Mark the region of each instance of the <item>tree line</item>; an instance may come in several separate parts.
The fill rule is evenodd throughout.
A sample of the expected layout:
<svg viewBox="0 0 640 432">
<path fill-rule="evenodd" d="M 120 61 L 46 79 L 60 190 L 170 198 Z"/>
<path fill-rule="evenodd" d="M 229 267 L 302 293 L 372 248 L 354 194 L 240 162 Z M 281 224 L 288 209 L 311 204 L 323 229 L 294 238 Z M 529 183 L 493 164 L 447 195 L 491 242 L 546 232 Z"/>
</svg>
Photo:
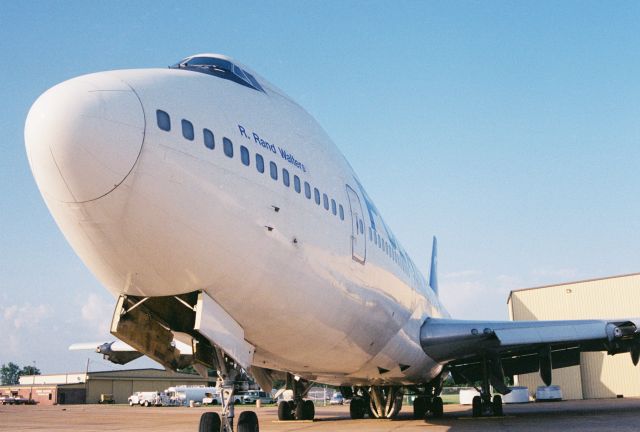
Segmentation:
<svg viewBox="0 0 640 432">
<path fill-rule="evenodd" d="M 0 371 L 0 380 L 2 385 L 14 385 L 19 383 L 20 376 L 35 375 L 40 375 L 41 373 L 37 367 L 28 365 L 21 368 L 16 364 L 12 362 L 7 363 L 9 364 L 2 364 Z"/>
</svg>

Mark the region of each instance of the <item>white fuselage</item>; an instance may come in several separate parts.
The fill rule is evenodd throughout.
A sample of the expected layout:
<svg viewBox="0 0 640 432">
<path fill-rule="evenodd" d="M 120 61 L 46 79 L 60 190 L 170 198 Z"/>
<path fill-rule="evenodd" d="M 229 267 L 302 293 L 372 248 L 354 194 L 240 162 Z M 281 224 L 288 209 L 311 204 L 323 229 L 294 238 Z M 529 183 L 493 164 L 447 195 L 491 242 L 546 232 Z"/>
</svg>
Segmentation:
<svg viewBox="0 0 640 432">
<path fill-rule="evenodd" d="M 203 290 L 243 327 L 246 340 L 256 348 L 253 365 L 290 372 L 331 384 L 375 382 L 403 383 L 424 382 L 439 373 L 441 367 L 426 356 L 419 344 L 419 330 L 426 317 L 447 316 L 435 295 L 382 220 L 346 160 L 311 116 L 262 78 L 263 92 L 199 72 L 169 69 L 109 71 L 76 78 L 56 86 L 41 96 L 30 112 L 25 131 L 27 150 L 34 175 L 51 213 L 76 252 L 113 295 L 165 296 Z M 170 131 L 159 128 L 157 109 L 170 116 Z M 192 123 L 195 139 L 184 138 L 182 120 Z M 205 145 L 203 128 L 213 132 L 215 146 L 212 150 Z M 232 142 L 233 156 L 225 154 L 223 137 Z M 256 153 L 264 159 L 264 173 L 256 169 Z M 277 165 L 277 180 L 270 175 L 270 162 Z M 289 186 L 285 185 L 283 168 L 289 173 Z M 305 195 L 305 181 L 310 186 L 311 198 Z M 320 193 L 320 205 L 315 202 L 315 188 Z M 325 210 L 324 193 L 330 206 Z M 247 151 L 249 164 L 242 160 Z"/>
</svg>

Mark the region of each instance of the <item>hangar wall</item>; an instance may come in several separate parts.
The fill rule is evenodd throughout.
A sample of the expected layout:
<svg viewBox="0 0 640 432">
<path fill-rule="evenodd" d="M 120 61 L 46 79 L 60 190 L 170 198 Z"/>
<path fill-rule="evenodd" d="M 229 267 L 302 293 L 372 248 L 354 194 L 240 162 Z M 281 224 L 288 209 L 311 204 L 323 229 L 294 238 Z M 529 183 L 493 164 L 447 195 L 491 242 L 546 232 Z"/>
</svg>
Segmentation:
<svg viewBox="0 0 640 432">
<path fill-rule="evenodd" d="M 130 395 L 137 391 L 162 391 L 169 387 L 185 385 L 195 386 L 208 385 L 208 380 L 198 375 L 172 372 L 158 369 L 144 369 L 122 370 L 82 373 L 56 374 L 28 376 L 20 376 L 20 384 L 12 386 L 0 386 L 0 395 L 11 395 L 31 398 L 43 405 L 62 404 L 99 403 L 102 394 L 112 394 L 115 403 L 127 403 Z"/>
<path fill-rule="evenodd" d="M 86 403 L 99 403 L 101 394 L 112 394 L 115 403 L 127 403 L 129 396 L 137 391 L 162 391 L 169 387 L 184 385 L 207 385 L 207 380 L 201 376 L 196 375 L 168 372 L 163 370 L 151 369 L 141 369 L 137 370 L 130 370 L 99 372 L 90 372 L 86 384 Z"/>
<path fill-rule="evenodd" d="M 515 321 L 528 320 L 581 319 L 604 319 L 640 317 L 640 273 L 561 284 L 512 291 L 507 302 L 511 319 Z M 640 367 L 634 367 L 628 354 L 609 356 L 604 352 L 581 354 L 581 365 L 553 370 L 553 384 L 560 385 L 565 399 L 584 399 L 616 397 L 618 395 L 640 397 Z M 519 385 L 526 385 L 531 393 L 535 393 L 536 387 L 543 384 L 538 373 L 521 375 L 516 378 Z"/>
</svg>

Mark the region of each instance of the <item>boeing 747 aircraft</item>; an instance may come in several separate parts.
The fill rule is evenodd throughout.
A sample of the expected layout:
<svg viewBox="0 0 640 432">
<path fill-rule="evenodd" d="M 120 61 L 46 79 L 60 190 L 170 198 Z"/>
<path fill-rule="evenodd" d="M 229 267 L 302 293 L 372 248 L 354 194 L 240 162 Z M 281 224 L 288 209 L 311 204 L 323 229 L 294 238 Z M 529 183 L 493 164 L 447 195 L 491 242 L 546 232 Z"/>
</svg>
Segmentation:
<svg viewBox="0 0 640 432">
<path fill-rule="evenodd" d="M 351 403 L 351 418 L 393 418 L 400 411 L 404 392 L 417 394 L 412 410 L 417 418 L 443 416 L 441 385 L 448 374 L 463 382 L 481 381 L 481 395 L 473 400 L 473 416 L 502 414 L 502 397 L 489 391 L 506 394 L 505 376 L 539 371 L 546 384 L 551 383 L 552 369 L 576 365 L 583 351 L 629 352 L 636 365 L 640 356 L 639 319 L 534 322 L 476 322 L 451 319 L 438 299 L 437 246 L 434 240 L 430 273 L 425 279 L 382 217 L 346 159 L 315 120 L 283 92 L 249 68 L 223 55 L 202 54 L 189 57 L 168 68 L 108 71 L 77 77 L 52 87 L 36 100 L 26 119 L 25 144 L 32 172 L 51 214 L 77 254 L 116 299 L 110 332 L 138 353 L 115 356 L 115 345 L 105 344 L 99 350 L 121 364 L 142 353 L 172 370 L 192 364 L 200 371 L 215 369 L 225 396 L 221 415 L 206 412 L 200 420 L 200 431 L 232 430 L 234 380 L 242 370 L 251 374 L 263 389 L 270 391 L 275 380 L 283 380 L 294 395 L 293 401 L 279 403 L 279 419 L 314 419 L 313 402 L 304 399 L 313 381 L 338 386 Z M 244 411 L 236 422 L 238 431 L 258 431 L 258 420 L 254 412 Z"/>
</svg>

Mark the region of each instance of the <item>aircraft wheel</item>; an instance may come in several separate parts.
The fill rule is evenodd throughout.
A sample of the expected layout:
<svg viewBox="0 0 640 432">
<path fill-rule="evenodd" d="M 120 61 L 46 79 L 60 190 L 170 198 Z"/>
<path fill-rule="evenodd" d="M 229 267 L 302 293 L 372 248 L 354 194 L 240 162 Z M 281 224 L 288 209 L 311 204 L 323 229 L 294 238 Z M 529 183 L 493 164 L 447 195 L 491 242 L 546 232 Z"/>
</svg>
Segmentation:
<svg viewBox="0 0 640 432">
<path fill-rule="evenodd" d="M 306 420 L 313 420 L 315 415 L 315 406 L 312 400 L 306 400 L 302 402 L 303 410 L 302 408 L 303 414 L 303 419 Z"/>
<path fill-rule="evenodd" d="M 414 419 L 421 419 L 425 418 L 425 417 L 427 410 L 426 398 L 423 396 L 418 396 L 414 399 L 413 404 L 413 413 Z"/>
<path fill-rule="evenodd" d="M 493 414 L 495 416 L 503 416 L 503 410 L 502 397 L 499 395 L 495 395 L 492 402 Z"/>
<path fill-rule="evenodd" d="M 258 418 L 254 411 L 243 411 L 240 415 L 238 419 L 237 426 L 237 432 L 259 432 L 259 427 Z"/>
<path fill-rule="evenodd" d="M 221 421 L 220 417 L 218 413 L 212 412 L 206 412 L 201 415 L 199 427 L 199 432 L 219 432 L 221 425 Z"/>
<path fill-rule="evenodd" d="M 295 420 L 305 420 L 305 414 L 304 401 L 300 400 L 296 405 L 295 410 Z"/>
<path fill-rule="evenodd" d="M 359 397 L 354 397 L 351 402 L 350 407 L 350 415 L 351 419 L 360 419 L 364 418 L 366 408 L 365 404 L 365 400 Z"/>
<path fill-rule="evenodd" d="M 443 401 L 441 397 L 434 397 L 431 406 L 431 411 L 433 415 L 434 418 L 442 418 L 443 416 Z"/>
<path fill-rule="evenodd" d="M 292 412 L 291 407 L 288 401 L 281 401 L 278 405 L 278 418 L 280 421 L 284 421 L 291 420 L 292 418 Z"/>
<path fill-rule="evenodd" d="M 472 416 L 475 417 L 480 417 L 482 414 L 482 400 L 480 396 L 475 396 L 472 401 Z"/>
</svg>

